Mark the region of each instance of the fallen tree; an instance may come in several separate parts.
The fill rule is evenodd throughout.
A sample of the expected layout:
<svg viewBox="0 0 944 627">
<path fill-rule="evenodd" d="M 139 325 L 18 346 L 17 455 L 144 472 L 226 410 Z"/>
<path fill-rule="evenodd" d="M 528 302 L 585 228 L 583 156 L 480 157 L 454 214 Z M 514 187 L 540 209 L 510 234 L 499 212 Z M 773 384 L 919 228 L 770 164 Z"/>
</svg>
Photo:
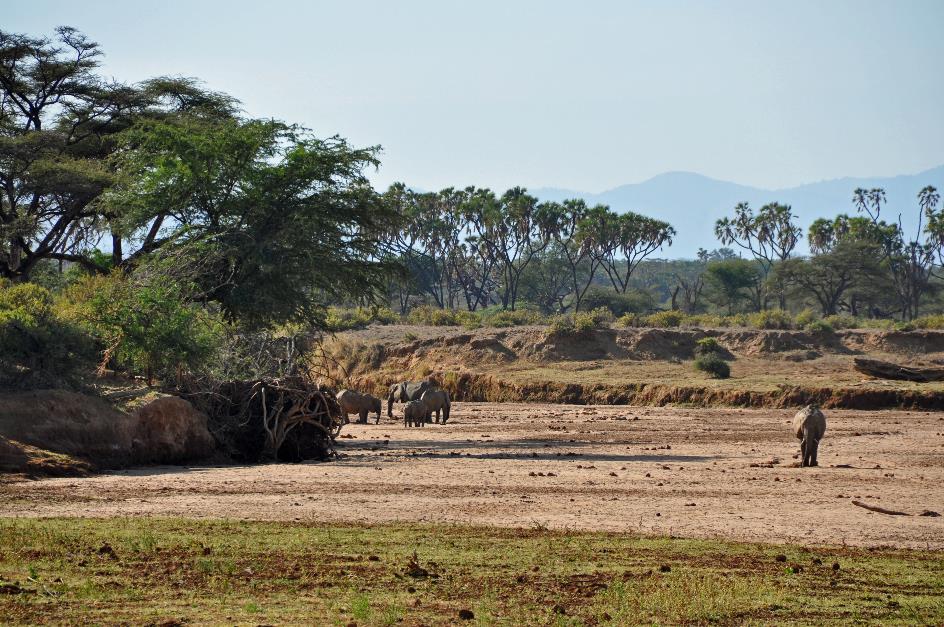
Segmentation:
<svg viewBox="0 0 944 627">
<path fill-rule="evenodd" d="M 208 426 L 220 448 L 234 460 L 247 462 L 268 461 L 300 461 L 308 459 L 325 459 L 334 453 L 333 441 L 337 436 L 343 423 L 343 416 L 332 389 L 315 384 L 302 377 L 295 376 L 277 379 L 271 378 L 225 382 L 188 391 L 186 397 L 208 415 Z"/>
<path fill-rule="evenodd" d="M 854 369 L 859 372 L 875 378 L 921 382 L 939 381 L 944 380 L 944 368 L 938 367 L 907 366 L 868 358 L 855 358 L 853 362 Z"/>
</svg>

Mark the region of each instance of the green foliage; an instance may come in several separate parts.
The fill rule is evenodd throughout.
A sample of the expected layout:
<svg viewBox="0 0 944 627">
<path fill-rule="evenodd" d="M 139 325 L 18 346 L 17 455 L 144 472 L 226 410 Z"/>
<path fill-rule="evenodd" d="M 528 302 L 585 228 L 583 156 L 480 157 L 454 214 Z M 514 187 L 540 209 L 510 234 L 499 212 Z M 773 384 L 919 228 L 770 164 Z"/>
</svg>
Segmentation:
<svg viewBox="0 0 944 627">
<path fill-rule="evenodd" d="M 912 321 L 914 328 L 921 329 L 937 330 L 944 329 L 944 314 L 937 314 L 933 315 L 922 316 Z"/>
<path fill-rule="evenodd" d="M 713 352 L 708 354 L 698 356 L 693 363 L 695 369 L 706 373 L 709 377 L 719 379 L 725 379 L 730 377 L 730 365 L 716 353 Z"/>
<path fill-rule="evenodd" d="M 385 325 L 400 323 L 401 317 L 388 308 L 382 307 L 369 308 L 365 307 L 350 308 L 334 307 L 328 307 L 324 324 L 326 330 L 336 332 L 364 328 L 373 323 Z"/>
<path fill-rule="evenodd" d="M 863 321 L 851 315 L 839 314 L 824 317 L 823 321 L 829 325 L 834 329 L 855 329 L 863 327 Z"/>
<path fill-rule="evenodd" d="M 759 329 L 791 329 L 794 325 L 793 319 L 788 312 L 777 309 L 767 310 L 748 315 L 749 326 Z"/>
<path fill-rule="evenodd" d="M 659 328 L 666 328 L 679 327 L 685 318 L 685 314 L 676 310 L 668 310 L 651 314 L 643 319 L 644 325 Z"/>
<path fill-rule="evenodd" d="M 570 336 L 587 335 L 596 329 L 606 327 L 613 322 L 613 315 L 606 308 L 598 308 L 592 311 L 584 312 L 577 312 L 571 315 L 560 315 L 552 317 L 548 324 L 548 336 Z"/>
<path fill-rule="evenodd" d="M 488 309 L 477 312 L 481 326 L 492 327 L 508 327 L 540 324 L 545 319 L 540 314 L 534 311 L 526 309 L 507 310 L 493 309 Z"/>
<path fill-rule="evenodd" d="M 452 326 L 475 325 L 479 325 L 479 318 L 475 313 L 461 310 L 442 309 L 428 306 L 420 306 L 411 310 L 408 316 L 408 320 L 411 324 L 435 326 Z"/>
<path fill-rule="evenodd" d="M 209 358 L 220 343 L 224 328 L 221 317 L 204 308 L 189 302 L 185 292 L 178 284 L 163 279 L 139 284 L 119 271 L 109 275 L 94 275 L 76 283 L 64 292 L 62 300 L 70 318 L 87 329 L 104 347 L 103 364 L 111 362 L 119 368 L 148 376 L 171 377 L 178 368 L 192 368 L 200 366 Z"/>
<path fill-rule="evenodd" d="M 644 317 L 634 313 L 628 313 L 619 317 L 615 322 L 616 326 L 621 327 L 639 327 L 644 326 Z"/>
<path fill-rule="evenodd" d="M 830 323 L 825 320 L 812 320 L 802 327 L 803 329 L 808 332 L 819 335 L 830 335 L 835 332 L 834 328 Z"/>
<path fill-rule="evenodd" d="M 799 328 L 804 328 L 814 321 L 818 319 L 813 310 L 808 307 L 802 310 L 795 315 L 794 320 L 795 325 Z"/>
<path fill-rule="evenodd" d="M 60 317 L 55 308 L 54 298 L 48 290 L 35 284 L 25 283 L 13 285 L 6 282 L 0 284 L 0 386 L 19 387 L 54 386 L 72 381 L 82 367 L 90 364 L 94 354 L 94 346 L 91 340 L 74 325 Z"/>
<path fill-rule="evenodd" d="M 706 337 L 697 341 L 694 351 L 696 355 L 703 355 L 716 354 L 721 355 L 724 353 L 724 349 L 716 339 L 712 337 Z"/>
<path fill-rule="evenodd" d="M 652 298 L 648 293 L 640 290 L 631 290 L 625 293 L 619 293 L 611 289 L 599 288 L 590 288 L 581 302 L 581 310 L 591 310 L 599 308 L 604 308 L 610 311 L 616 318 L 633 313 L 637 314 L 652 311 L 654 304 Z"/>
</svg>

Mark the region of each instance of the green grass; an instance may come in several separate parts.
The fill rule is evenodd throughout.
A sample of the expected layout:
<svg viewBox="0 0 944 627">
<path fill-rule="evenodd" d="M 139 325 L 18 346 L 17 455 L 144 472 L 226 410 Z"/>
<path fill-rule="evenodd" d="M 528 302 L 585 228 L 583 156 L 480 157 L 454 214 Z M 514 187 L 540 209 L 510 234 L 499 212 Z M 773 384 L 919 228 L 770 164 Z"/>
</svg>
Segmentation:
<svg viewBox="0 0 944 627">
<path fill-rule="evenodd" d="M 468 624 L 659 624 L 830 623 L 940 624 L 944 619 L 944 555 L 931 552 L 809 548 L 694 540 L 638 538 L 624 535 L 442 526 L 314 526 L 278 523 L 115 518 L 111 519 L 0 519 L 0 584 L 10 594 L 0 594 L 0 615 L 8 623 L 164 623 L 168 621 L 241 624 L 448 624 L 459 622 L 459 610 L 471 610 L 475 617 Z M 422 572 L 410 567 L 414 550 Z"/>
</svg>

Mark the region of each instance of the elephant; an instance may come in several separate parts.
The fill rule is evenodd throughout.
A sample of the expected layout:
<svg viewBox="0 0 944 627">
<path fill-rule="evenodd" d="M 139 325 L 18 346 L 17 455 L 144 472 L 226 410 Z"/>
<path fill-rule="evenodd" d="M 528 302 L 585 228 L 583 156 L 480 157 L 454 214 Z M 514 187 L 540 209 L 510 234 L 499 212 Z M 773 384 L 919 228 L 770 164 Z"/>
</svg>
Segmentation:
<svg viewBox="0 0 944 627">
<path fill-rule="evenodd" d="M 392 407 L 394 402 L 406 402 L 419 400 L 423 393 L 434 386 L 428 381 L 422 381 L 420 382 L 401 382 L 391 385 L 388 390 L 387 397 L 387 416 L 393 418 Z"/>
<path fill-rule="evenodd" d="M 436 423 L 440 423 L 440 417 L 442 414 L 441 424 L 445 424 L 448 420 L 450 415 L 451 404 L 449 394 L 445 390 L 437 389 L 430 389 L 423 393 L 420 399 L 424 404 L 426 408 L 426 421 L 431 422 L 432 413 L 435 412 L 436 416 Z"/>
<path fill-rule="evenodd" d="M 368 414 L 372 412 L 376 412 L 376 423 L 379 424 L 382 410 L 382 404 L 380 399 L 369 394 L 362 394 L 352 390 L 341 390 L 337 395 L 337 399 L 345 418 L 346 423 L 348 414 L 358 414 L 360 423 L 367 424 Z"/>
<path fill-rule="evenodd" d="M 793 428 L 797 438 L 801 440 L 801 467 L 814 467 L 818 465 L 817 456 L 819 443 L 826 431 L 826 418 L 817 405 L 809 405 L 798 411 L 793 420 Z"/>
<path fill-rule="evenodd" d="M 418 400 L 408 401 L 404 408 L 404 427 L 425 426 L 427 416 L 426 405 L 421 401 Z"/>
</svg>

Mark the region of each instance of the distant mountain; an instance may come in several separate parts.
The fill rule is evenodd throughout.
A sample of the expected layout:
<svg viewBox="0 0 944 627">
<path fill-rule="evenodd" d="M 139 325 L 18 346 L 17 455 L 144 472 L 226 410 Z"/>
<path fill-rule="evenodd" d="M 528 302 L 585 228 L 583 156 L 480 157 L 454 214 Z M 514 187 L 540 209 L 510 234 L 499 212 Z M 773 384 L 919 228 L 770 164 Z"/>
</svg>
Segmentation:
<svg viewBox="0 0 944 627">
<path fill-rule="evenodd" d="M 668 258 L 692 258 L 700 247 L 712 249 L 720 246 L 713 233 L 714 222 L 719 218 L 732 215 L 733 208 L 738 202 L 746 201 L 755 209 L 774 201 L 790 205 L 804 230 L 816 218 L 834 216 L 839 213 L 856 213 L 851 201 L 853 189 L 880 187 L 886 189 L 888 204 L 882 216 L 895 221 L 901 212 L 904 227 L 910 233 L 915 226 L 918 212 L 916 196 L 923 187 L 932 185 L 944 191 L 944 165 L 918 174 L 879 178 L 843 178 L 807 184 L 791 188 L 769 190 L 716 180 L 691 172 L 672 172 L 661 174 L 641 183 L 624 185 L 598 194 L 551 188 L 532 189 L 531 193 L 544 200 L 562 200 L 568 198 L 583 198 L 589 203 L 603 203 L 620 212 L 633 211 L 664 220 L 675 226 L 677 233 L 674 244 L 656 255 Z M 803 251 L 807 251 L 804 238 Z"/>
</svg>

